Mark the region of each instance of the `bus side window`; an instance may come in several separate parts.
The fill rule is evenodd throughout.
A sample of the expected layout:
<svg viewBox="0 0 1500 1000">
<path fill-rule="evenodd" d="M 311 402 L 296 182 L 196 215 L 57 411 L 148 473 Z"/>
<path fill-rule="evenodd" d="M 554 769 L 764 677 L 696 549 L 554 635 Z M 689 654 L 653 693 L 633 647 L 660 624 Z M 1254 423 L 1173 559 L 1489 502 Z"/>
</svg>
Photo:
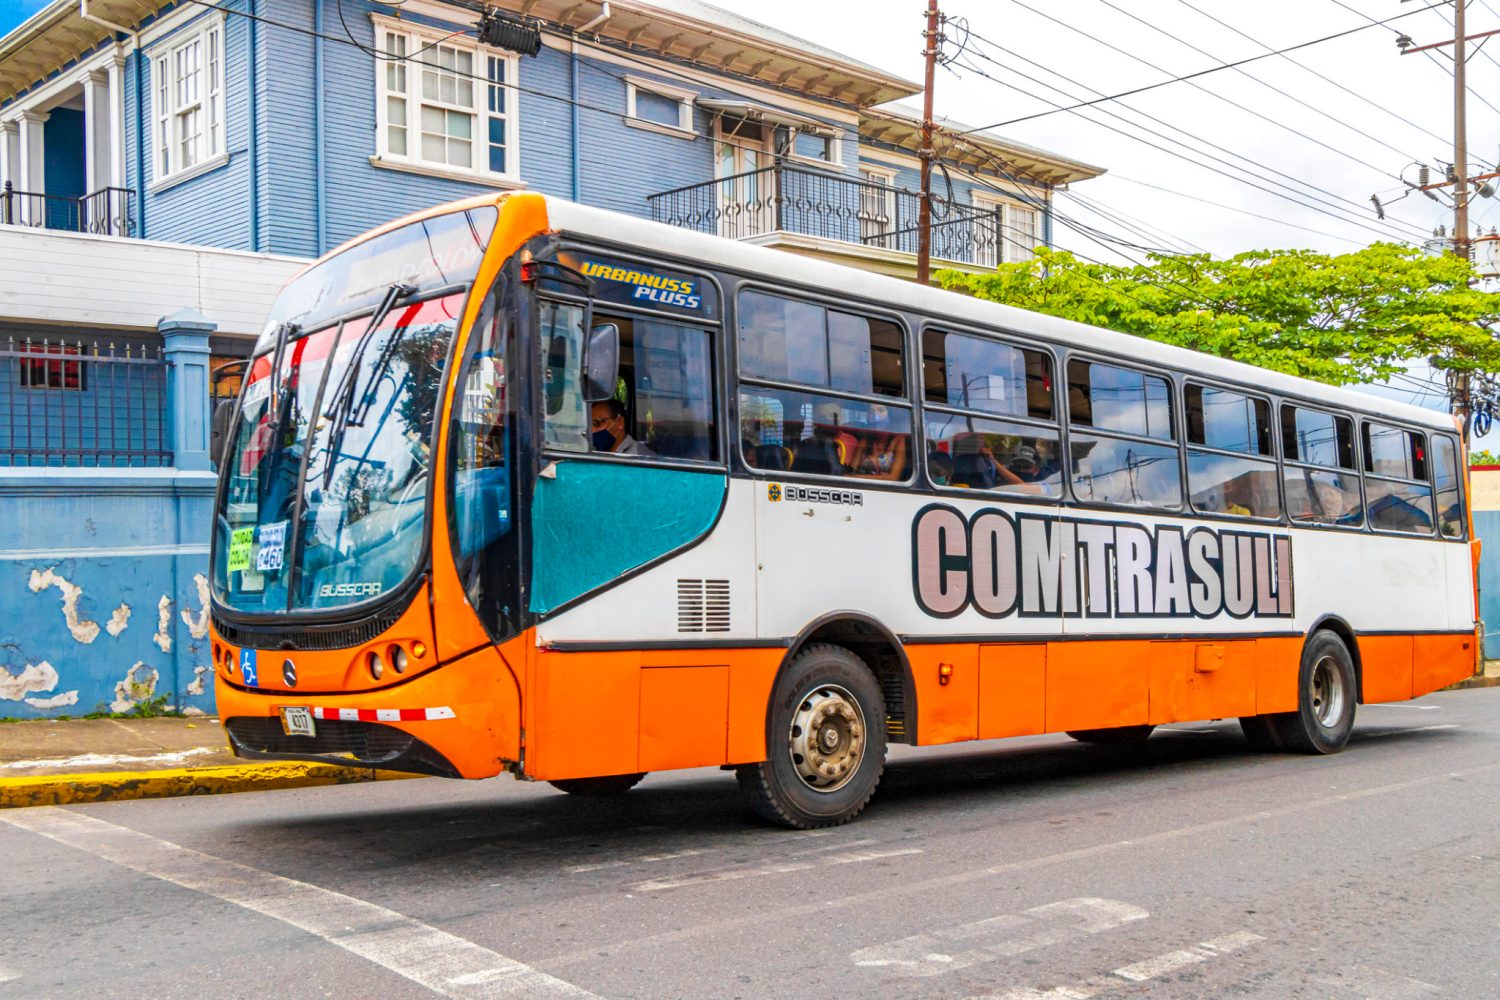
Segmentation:
<svg viewBox="0 0 1500 1000">
<path fill-rule="evenodd" d="M 908 480 L 911 469 L 912 411 L 907 401 L 905 339 L 902 328 L 891 321 L 748 289 L 739 296 L 738 327 L 741 383 L 739 396 L 741 449 L 745 464 L 757 470 L 895 481 Z"/>
<path fill-rule="evenodd" d="M 1184 390 L 1185 413 L 1187 428 L 1189 497 L 1194 509 L 1204 512 L 1278 519 L 1282 508 L 1279 480 L 1272 443 L 1269 404 L 1266 400 L 1223 389 L 1189 383 Z"/>
<path fill-rule="evenodd" d="M 1070 465 L 1075 494 L 1081 501 L 1172 508 L 1181 506 L 1180 456 L 1172 425 L 1169 385 L 1164 378 L 1076 358 L 1068 363 L 1068 399 L 1086 401 L 1087 406 L 1071 406 Z"/>
<path fill-rule="evenodd" d="M 1353 425 L 1350 418 L 1283 403 L 1280 421 L 1284 462 L 1283 482 L 1288 517 L 1295 522 L 1359 528 L 1364 522 L 1365 515 L 1358 472 L 1355 464 Z"/>
<path fill-rule="evenodd" d="M 1434 525 L 1434 502 L 1432 486 L 1428 478 L 1425 435 L 1380 423 L 1364 421 L 1363 433 L 1366 497 L 1370 522 L 1373 527 L 1382 530 L 1431 535 Z"/>
<path fill-rule="evenodd" d="M 1461 471 L 1453 439 L 1440 435 L 1432 435 L 1433 479 L 1436 492 L 1437 515 L 1440 532 L 1445 538 L 1462 538 L 1464 534 L 1464 514 L 1460 493 Z"/>
</svg>

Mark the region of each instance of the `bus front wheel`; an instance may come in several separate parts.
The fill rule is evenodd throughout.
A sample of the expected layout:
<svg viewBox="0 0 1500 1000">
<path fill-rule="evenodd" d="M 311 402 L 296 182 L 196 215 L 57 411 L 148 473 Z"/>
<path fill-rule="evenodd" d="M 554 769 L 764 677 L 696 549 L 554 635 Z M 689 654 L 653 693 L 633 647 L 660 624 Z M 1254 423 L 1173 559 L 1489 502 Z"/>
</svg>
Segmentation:
<svg viewBox="0 0 1500 1000">
<path fill-rule="evenodd" d="M 810 829 L 843 824 L 854 818 L 872 798 L 883 770 L 886 749 L 884 701 L 881 688 L 863 660 L 843 647 L 816 643 L 800 652 L 781 673 L 773 690 L 767 724 L 767 761 L 736 768 L 738 782 L 755 812 L 772 823 L 798 829 Z"/>
</svg>

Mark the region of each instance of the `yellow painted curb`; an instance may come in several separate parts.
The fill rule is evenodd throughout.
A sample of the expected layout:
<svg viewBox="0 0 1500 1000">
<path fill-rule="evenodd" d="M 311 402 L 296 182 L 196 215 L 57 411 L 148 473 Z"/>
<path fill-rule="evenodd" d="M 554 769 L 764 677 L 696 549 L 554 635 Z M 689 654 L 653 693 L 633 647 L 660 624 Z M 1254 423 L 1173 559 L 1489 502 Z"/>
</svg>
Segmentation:
<svg viewBox="0 0 1500 1000">
<path fill-rule="evenodd" d="M 214 767 L 0 778 L 0 808 L 30 807 L 181 796 L 219 794 L 423 777 L 408 773 L 314 763 L 290 762 L 268 762 Z"/>
</svg>

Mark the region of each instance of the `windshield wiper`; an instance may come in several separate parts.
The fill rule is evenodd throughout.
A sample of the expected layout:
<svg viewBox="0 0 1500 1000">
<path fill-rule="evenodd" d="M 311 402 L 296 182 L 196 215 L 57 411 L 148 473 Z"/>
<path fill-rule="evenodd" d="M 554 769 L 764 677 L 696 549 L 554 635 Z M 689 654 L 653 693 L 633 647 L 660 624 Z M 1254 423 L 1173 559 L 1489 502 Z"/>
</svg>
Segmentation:
<svg viewBox="0 0 1500 1000">
<path fill-rule="evenodd" d="M 364 353 L 372 336 L 393 310 L 400 299 L 416 291 L 415 286 L 399 282 L 391 284 L 372 315 L 369 323 L 356 342 L 349 364 L 345 369 L 335 390 L 330 408 L 324 411 L 323 416 L 335 420 L 330 430 L 327 448 L 330 455 L 324 472 L 324 489 L 329 487 L 337 463 L 335 459 L 351 417 Z M 382 363 L 392 347 L 388 342 L 382 356 Z M 392 342 L 400 338 L 393 335 Z"/>
<path fill-rule="evenodd" d="M 278 412 L 278 404 L 280 396 L 285 387 L 281 372 L 281 367 L 287 342 L 300 329 L 297 324 L 282 322 L 276 326 L 276 339 L 271 361 L 271 388 L 270 409 L 272 413 Z"/>
</svg>

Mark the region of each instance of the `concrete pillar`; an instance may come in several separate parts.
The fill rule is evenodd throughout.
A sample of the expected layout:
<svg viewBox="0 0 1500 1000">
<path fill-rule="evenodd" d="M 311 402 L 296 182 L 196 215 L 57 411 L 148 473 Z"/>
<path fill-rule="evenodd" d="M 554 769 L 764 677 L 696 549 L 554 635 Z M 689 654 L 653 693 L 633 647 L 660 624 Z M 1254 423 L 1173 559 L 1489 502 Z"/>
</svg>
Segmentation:
<svg viewBox="0 0 1500 1000">
<path fill-rule="evenodd" d="M 109 185 L 110 157 L 110 116 L 107 70 L 91 69 L 81 73 L 78 79 L 83 89 L 84 103 L 84 125 L 86 194 L 92 194 Z"/>
<path fill-rule="evenodd" d="M 109 142 L 107 146 L 108 168 L 107 181 L 109 187 L 126 188 L 125 95 L 124 76 L 125 54 L 117 47 L 105 64 L 107 84 Z"/>
<path fill-rule="evenodd" d="M 174 467 L 187 471 L 209 471 L 211 467 L 209 452 L 211 422 L 210 413 L 210 336 L 217 328 L 216 324 L 192 309 L 184 309 L 158 322 L 158 330 L 162 335 L 168 371 L 166 407 L 169 417 Z"/>
</svg>

